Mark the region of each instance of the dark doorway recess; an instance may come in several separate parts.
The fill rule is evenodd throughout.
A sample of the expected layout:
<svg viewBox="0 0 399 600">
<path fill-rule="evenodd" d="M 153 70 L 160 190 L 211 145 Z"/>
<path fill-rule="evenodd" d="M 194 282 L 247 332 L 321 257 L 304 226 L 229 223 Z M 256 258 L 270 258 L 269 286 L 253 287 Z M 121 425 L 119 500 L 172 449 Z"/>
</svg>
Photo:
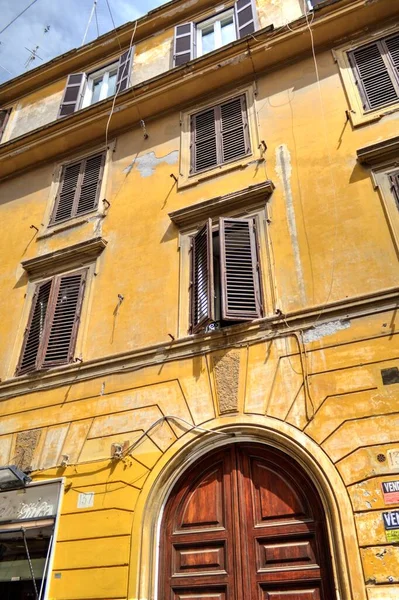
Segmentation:
<svg viewBox="0 0 399 600">
<path fill-rule="evenodd" d="M 160 599 L 169 600 L 335 600 L 331 562 L 324 510 L 317 491 L 309 478 L 294 460 L 281 452 L 263 445 L 240 443 L 218 449 L 197 462 L 180 479 L 168 500 L 163 516 L 160 565 Z"/>
</svg>

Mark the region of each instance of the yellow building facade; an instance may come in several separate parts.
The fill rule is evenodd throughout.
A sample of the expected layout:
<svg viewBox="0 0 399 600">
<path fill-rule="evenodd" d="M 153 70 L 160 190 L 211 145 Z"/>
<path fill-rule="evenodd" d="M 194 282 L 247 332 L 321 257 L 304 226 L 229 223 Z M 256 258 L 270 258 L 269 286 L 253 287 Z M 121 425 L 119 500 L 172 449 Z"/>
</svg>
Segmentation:
<svg viewBox="0 0 399 600">
<path fill-rule="evenodd" d="M 32 481 L 19 490 L 0 491 L 0 589 L 6 598 L 39 598 L 53 600 L 202 598 L 296 600 L 397 600 L 399 596 L 399 391 L 397 310 L 399 294 L 399 18 L 396 2 L 352 0 L 241 0 L 216 5 L 208 0 L 174 0 L 143 17 L 0 86 L 0 211 L 2 224 L 0 298 L 0 463 L 29 473 Z M 253 551 L 247 520 L 252 507 L 259 518 L 250 531 L 264 527 Z M 24 550 L 12 550 L 24 538 L 31 550 L 36 592 Z M 211 479 L 213 458 L 220 471 Z"/>
</svg>

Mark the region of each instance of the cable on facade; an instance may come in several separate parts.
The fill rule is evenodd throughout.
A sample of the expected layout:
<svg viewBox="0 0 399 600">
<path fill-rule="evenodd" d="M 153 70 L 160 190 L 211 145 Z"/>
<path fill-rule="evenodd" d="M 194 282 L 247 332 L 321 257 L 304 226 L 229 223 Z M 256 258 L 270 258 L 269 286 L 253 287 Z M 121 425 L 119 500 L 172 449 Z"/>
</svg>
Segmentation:
<svg viewBox="0 0 399 600">
<path fill-rule="evenodd" d="M 114 110 L 116 99 L 119 92 L 122 81 L 122 77 L 121 76 L 119 84 L 115 92 L 111 109 L 109 117 L 106 125 L 105 140 L 105 147 L 108 148 L 108 132 L 109 126 Z M 135 34 L 137 27 L 137 20 L 136 20 L 130 41 L 129 48 L 129 52 L 128 59 L 130 58 L 132 51 L 132 47 Z M 140 120 L 142 120 L 139 109 L 138 110 Z M 129 74 L 129 83 L 131 83 L 130 76 L 130 71 Z"/>
<path fill-rule="evenodd" d="M 0 35 L 6 31 L 14 22 L 28 10 L 31 6 L 37 2 L 37 0 L 33 0 L 30 4 L 13 19 L 0 31 Z"/>
</svg>

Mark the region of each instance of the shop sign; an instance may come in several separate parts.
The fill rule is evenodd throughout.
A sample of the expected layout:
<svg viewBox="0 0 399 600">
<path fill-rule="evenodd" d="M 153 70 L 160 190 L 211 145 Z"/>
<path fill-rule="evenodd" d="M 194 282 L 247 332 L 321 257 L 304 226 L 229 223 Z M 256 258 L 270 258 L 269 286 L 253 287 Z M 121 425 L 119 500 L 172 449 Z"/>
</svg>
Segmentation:
<svg viewBox="0 0 399 600">
<path fill-rule="evenodd" d="M 399 503 L 399 480 L 395 480 L 391 481 L 383 482 L 382 485 L 383 496 L 385 504 L 390 504 Z"/>
<path fill-rule="evenodd" d="M 382 513 L 383 518 L 387 541 L 392 542 L 399 542 L 399 511 L 390 511 Z"/>
<path fill-rule="evenodd" d="M 60 490 L 60 482 L 46 484 L 29 486 L 22 489 L 14 490 L 0 493 L 0 522 L 32 520 L 45 517 L 56 517 Z"/>
</svg>

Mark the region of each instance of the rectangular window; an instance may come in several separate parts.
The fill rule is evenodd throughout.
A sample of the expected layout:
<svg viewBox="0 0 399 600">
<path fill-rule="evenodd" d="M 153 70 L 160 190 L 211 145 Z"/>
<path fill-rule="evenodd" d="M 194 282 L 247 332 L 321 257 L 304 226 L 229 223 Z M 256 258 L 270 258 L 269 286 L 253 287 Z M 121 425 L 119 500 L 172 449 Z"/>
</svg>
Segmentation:
<svg viewBox="0 0 399 600">
<path fill-rule="evenodd" d="M 396 202 L 397 207 L 399 210 L 399 171 L 395 171 L 388 174 L 391 187 L 391 190 Z"/>
<path fill-rule="evenodd" d="M 105 68 L 90 74 L 87 78 L 87 83 L 82 104 L 82 108 L 100 101 L 115 94 L 118 69 L 118 63 L 115 63 Z"/>
<path fill-rule="evenodd" d="M 201 56 L 207 53 L 217 49 L 231 42 L 236 40 L 236 27 L 235 23 L 234 10 L 231 9 L 201 23 L 197 24 L 197 56 Z"/>
<path fill-rule="evenodd" d="M 103 174 L 105 159 L 105 154 L 104 152 L 64 166 L 62 170 L 58 192 L 50 222 L 51 225 L 60 223 L 77 216 L 89 213 L 97 209 Z"/>
<path fill-rule="evenodd" d="M 238 159 L 251 153 L 250 143 L 246 102 L 243 95 L 195 114 L 191 116 L 191 151 L 190 174 L 195 174 Z"/>
<path fill-rule="evenodd" d="M 354 75 L 355 81 L 362 100 L 364 110 L 370 110 L 396 103 L 399 99 L 399 34 L 395 34 L 381 39 L 348 52 L 348 57 Z"/>
<path fill-rule="evenodd" d="M 178 66 L 196 58 L 218 49 L 236 40 L 254 33 L 258 28 L 258 23 L 255 0 L 236 0 L 232 8 L 219 13 L 201 22 L 196 23 L 192 22 L 180 24 L 175 27 L 173 61 L 173 66 Z"/>
<path fill-rule="evenodd" d="M 63 117 L 71 114 L 82 108 L 89 106 L 123 91 L 129 87 L 133 56 L 133 48 L 130 48 L 120 56 L 118 61 L 95 71 L 91 73 L 75 73 L 68 76 L 67 82 L 59 110 L 58 117 Z"/>
<path fill-rule="evenodd" d="M 262 304 L 258 246 L 255 219 L 220 218 L 216 227 L 213 227 L 211 218 L 191 239 L 190 323 L 190 331 L 195 333 L 207 328 L 212 329 L 262 317 Z"/>
<path fill-rule="evenodd" d="M 4 110 L 0 110 L 0 142 L 2 138 L 11 112 L 11 109 L 2 109 Z"/>
<path fill-rule="evenodd" d="M 87 269 L 57 276 L 37 284 L 33 298 L 31 310 L 25 334 L 19 363 L 17 369 L 17 375 L 53 366 L 70 363 L 73 358 L 86 279 Z"/>
</svg>

